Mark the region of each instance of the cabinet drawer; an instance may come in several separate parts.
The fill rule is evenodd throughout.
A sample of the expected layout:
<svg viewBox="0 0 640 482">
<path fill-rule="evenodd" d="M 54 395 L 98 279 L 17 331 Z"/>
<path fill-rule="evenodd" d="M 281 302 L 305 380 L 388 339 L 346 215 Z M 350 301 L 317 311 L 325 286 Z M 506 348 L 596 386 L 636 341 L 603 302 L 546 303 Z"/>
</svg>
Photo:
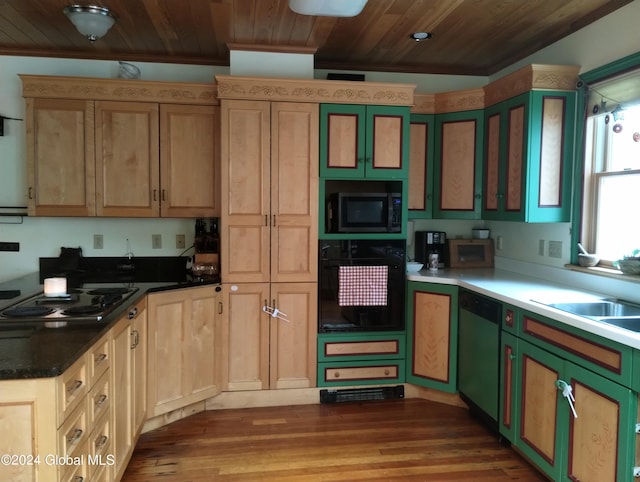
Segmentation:
<svg viewBox="0 0 640 482">
<path fill-rule="evenodd" d="M 59 478 L 60 482 L 80 482 L 88 480 L 88 467 L 86 462 L 88 451 L 87 443 L 85 443 L 80 451 L 76 455 L 77 458 L 72 461 L 73 462 L 66 465 L 58 464 Z M 81 455 L 85 460 L 80 459 Z"/>
<path fill-rule="evenodd" d="M 362 335 L 336 335 L 320 336 L 318 340 L 318 360 L 322 362 L 329 361 L 370 360 L 374 360 L 397 359 L 405 357 L 405 338 L 404 334 L 391 333 L 389 334 L 364 336 Z"/>
<path fill-rule="evenodd" d="M 88 462 L 88 468 L 89 476 L 92 480 L 101 467 L 105 465 L 105 469 L 109 469 L 112 435 L 109 414 L 105 413 L 102 417 L 93 427 L 88 443 L 88 451 L 89 455 Z"/>
<path fill-rule="evenodd" d="M 96 382 L 105 372 L 110 367 L 110 362 L 108 337 L 106 336 L 96 343 L 89 353 L 88 367 L 89 387 L 93 387 Z"/>
<path fill-rule="evenodd" d="M 88 398 L 89 426 L 93 427 L 96 420 L 98 420 L 104 413 L 108 413 L 111 400 L 111 395 L 109 379 L 109 372 L 105 372 L 102 376 L 91 389 Z"/>
<path fill-rule="evenodd" d="M 88 430 L 89 429 L 87 408 L 85 404 L 81 404 L 69 416 L 58 430 L 58 455 L 65 457 L 75 457 L 81 455 L 81 449 L 88 437 Z"/>
<path fill-rule="evenodd" d="M 520 330 L 520 336 L 524 339 L 578 365 L 597 373 L 626 387 L 632 387 L 632 348 L 542 316 L 534 313 L 523 311 Z"/>
<path fill-rule="evenodd" d="M 83 357 L 78 360 L 57 379 L 56 391 L 58 414 L 57 426 L 59 427 L 67 417 L 70 412 L 80 405 L 88 391 L 88 375 L 87 371 L 86 358 Z"/>
<path fill-rule="evenodd" d="M 396 383 L 404 381 L 404 360 L 394 360 L 387 363 L 382 362 L 378 363 L 372 362 L 349 362 L 336 364 L 332 363 L 318 363 L 318 380 L 320 386 L 337 385 L 359 385 L 383 383 Z"/>
</svg>

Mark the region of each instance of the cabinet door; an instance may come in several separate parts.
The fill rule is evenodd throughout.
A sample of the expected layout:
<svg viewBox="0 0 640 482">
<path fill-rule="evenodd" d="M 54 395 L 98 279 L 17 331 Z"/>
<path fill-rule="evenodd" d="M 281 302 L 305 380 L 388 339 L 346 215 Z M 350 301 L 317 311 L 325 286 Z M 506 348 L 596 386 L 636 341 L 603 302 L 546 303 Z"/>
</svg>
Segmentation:
<svg viewBox="0 0 640 482">
<path fill-rule="evenodd" d="M 320 173 L 323 178 L 329 178 L 360 179 L 365 177 L 365 161 L 366 149 L 365 145 L 366 127 L 366 106 L 360 105 L 324 104 L 320 106 Z"/>
<path fill-rule="evenodd" d="M 367 178 L 398 179 L 406 179 L 408 170 L 409 140 L 410 118 L 408 107 L 394 106 L 367 106 L 366 113 L 366 134 L 365 173 Z"/>
<path fill-rule="evenodd" d="M 220 384 L 217 376 L 219 372 L 216 363 L 216 331 L 217 295 L 213 286 L 198 287 L 152 294 L 148 295 L 148 376 L 147 409 L 149 416 L 156 416 L 214 396 L 220 391 Z"/>
<path fill-rule="evenodd" d="M 574 418 L 572 413 L 565 405 L 564 416 L 568 421 L 568 430 L 561 430 L 561 434 L 569 438 L 563 442 L 568 457 L 563 474 L 563 481 L 613 481 L 633 479 L 632 470 L 635 458 L 635 429 L 637 410 L 637 394 L 635 402 L 631 390 L 604 378 L 574 364 L 567 362 L 564 380 L 571 385 L 575 401 L 575 407 L 578 417 Z"/>
<path fill-rule="evenodd" d="M 95 131 L 97 212 L 99 216 L 154 217 L 159 215 L 160 198 L 159 183 L 159 138 L 158 105 L 151 103 L 96 101 Z"/>
<path fill-rule="evenodd" d="M 223 297 L 224 303 L 223 317 L 226 354 L 223 359 L 223 385 L 227 391 L 248 390 L 259 390 L 269 388 L 269 329 L 270 317 L 262 310 L 264 306 L 268 306 L 270 298 L 269 283 L 254 283 L 228 284 L 224 283 L 223 288 Z"/>
<path fill-rule="evenodd" d="M 269 348 L 270 352 L 269 385 L 270 389 L 293 388 L 308 388 L 316 386 L 317 336 L 317 283 L 272 283 L 271 288 L 272 307 L 277 308 L 285 313 L 288 321 L 275 317 L 270 318 Z"/>
<path fill-rule="evenodd" d="M 457 385 L 457 350 L 458 328 L 458 287 L 417 282 L 408 282 L 407 315 L 407 382 L 448 392 L 455 393 Z"/>
<path fill-rule="evenodd" d="M 271 247 L 271 282 L 313 282 L 317 281 L 318 216 L 318 104 L 290 103 L 272 103 L 271 108 Z"/>
<path fill-rule="evenodd" d="M 518 396 L 520 405 L 516 436 L 512 442 L 536 465 L 553 480 L 560 480 L 563 452 L 562 440 L 555 435 L 560 431 L 567 429 L 559 415 L 561 403 L 566 403 L 556 385 L 556 381 L 562 379 L 564 363 L 562 359 L 519 339 L 517 355 L 517 381 L 516 388 L 519 392 Z"/>
<path fill-rule="evenodd" d="M 215 106 L 207 106 L 169 104 L 160 106 L 160 145 L 161 217 L 214 217 L 219 215 L 219 108 Z"/>
<path fill-rule="evenodd" d="M 483 115 L 483 111 L 468 111 L 462 112 L 436 115 L 435 127 L 437 139 L 435 157 L 436 161 L 434 177 L 434 192 L 436 199 L 434 206 L 434 218 L 451 219 L 479 219 L 481 211 L 481 194 Z"/>
<path fill-rule="evenodd" d="M 271 188 L 270 175 L 270 103 L 262 101 L 223 100 L 221 107 L 221 170 L 222 174 L 221 225 L 221 279 L 226 282 L 268 282 L 270 277 L 270 192 Z"/>
<path fill-rule="evenodd" d="M 38 99 L 26 98 L 26 118 L 28 194 L 28 211 L 30 216 L 95 216 L 95 175 L 94 144 L 94 103 L 90 101 L 58 99 Z"/>
<path fill-rule="evenodd" d="M 433 180 L 434 116 L 425 114 L 412 114 L 410 126 L 409 160 L 408 173 L 408 215 L 410 219 L 419 218 L 431 218 L 433 210 Z"/>
<path fill-rule="evenodd" d="M 146 299 L 136 306 L 137 310 L 132 320 L 132 341 L 131 348 L 133 351 L 132 359 L 133 367 L 133 372 L 132 376 L 133 380 L 132 397 L 133 402 L 132 415 L 132 424 L 134 436 L 138 436 L 146 419 L 147 401 L 147 322 Z"/>
<path fill-rule="evenodd" d="M 113 335 L 112 342 L 112 357 L 113 363 L 111 371 L 112 375 L 113 409 L 113 453 L 115 461 L 114 473 L 117 481 L 123 473 L 133 450 L 132 401 L 133 388 L 132 371 L 131 328 L 129 319 L 125 316 L 117 324 L 112 331 Z"/>
</svg>

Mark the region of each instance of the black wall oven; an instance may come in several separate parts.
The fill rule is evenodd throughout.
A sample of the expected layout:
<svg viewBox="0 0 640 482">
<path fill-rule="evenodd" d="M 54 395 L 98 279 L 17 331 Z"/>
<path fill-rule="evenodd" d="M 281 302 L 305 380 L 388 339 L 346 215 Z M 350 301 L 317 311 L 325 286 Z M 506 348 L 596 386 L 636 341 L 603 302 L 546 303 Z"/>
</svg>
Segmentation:
<svg viewBox="0 0 640 482">
<path fill-rule="evenodd" d="M 406 257 L 405 240 L 321 240 L 319 246 L 319 305 L 318 328 L 319 333 L 404 330 L 405 261 Z"/>
</svg>

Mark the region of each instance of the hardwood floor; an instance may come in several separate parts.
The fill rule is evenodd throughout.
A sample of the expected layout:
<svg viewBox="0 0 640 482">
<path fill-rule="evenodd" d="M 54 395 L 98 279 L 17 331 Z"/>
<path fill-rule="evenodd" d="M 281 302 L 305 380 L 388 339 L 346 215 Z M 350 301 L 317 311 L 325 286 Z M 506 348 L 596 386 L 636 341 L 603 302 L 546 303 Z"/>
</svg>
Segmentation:
<svg viewBox="0 0 640 482">
<path fill-rule="evenodd" d="M 419 399 L 381 401 L 222 410 L 203 412 L 142 435 L 122 481 L 135 482 L 155 480 L 162 482 L 245 481 L 417 481 L 541 481 L 546 480 L 509 447 L 499 443 L 497 436 L 470 417 L 465 409 Z"/>
</svg>

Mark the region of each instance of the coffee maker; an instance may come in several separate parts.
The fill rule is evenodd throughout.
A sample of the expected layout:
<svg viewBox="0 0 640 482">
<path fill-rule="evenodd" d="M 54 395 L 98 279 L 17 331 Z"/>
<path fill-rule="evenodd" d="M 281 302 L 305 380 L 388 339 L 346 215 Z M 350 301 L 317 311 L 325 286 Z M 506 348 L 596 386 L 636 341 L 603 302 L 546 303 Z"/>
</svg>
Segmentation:
<svg viewBox="0 0 640 482">
<path fill-rule="evenodd" d="M 415 257 L 416 261 L 424 263 L 426 267 L 429 263 L 429 255 L 435 253 L 439 256 L 438 268 L 444 268 L 449 266 L 449 256 L 447 239 L 445 232 L 435 231 L 416 231 L 414 240 L 415 246 Z"/>
<path fill-rule="evenodd" d="M 218 218 L 211 218 L 207 220 L 199 217 L 196 221 L 194 244 L 195 250 L 194 262 L 192 266 L 192 274 L 203 277 L 219 277 L 219 247 Z"/>
</svg>

